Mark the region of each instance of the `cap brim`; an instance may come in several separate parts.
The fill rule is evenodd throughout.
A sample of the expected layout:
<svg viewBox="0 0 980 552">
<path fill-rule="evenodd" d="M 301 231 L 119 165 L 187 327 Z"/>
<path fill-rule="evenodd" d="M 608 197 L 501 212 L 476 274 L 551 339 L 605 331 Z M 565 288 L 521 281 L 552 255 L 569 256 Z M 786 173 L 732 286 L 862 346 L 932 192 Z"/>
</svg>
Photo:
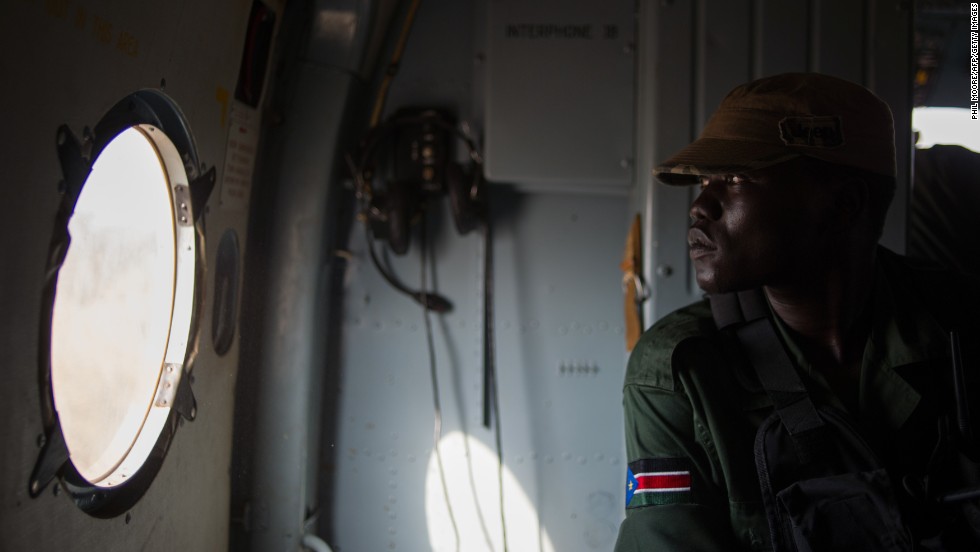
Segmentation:
<svg viewBox="0 0 980 552">
<path fill-rule="evenodd" d="M 784 145 L 713 138 L 699 138 L 658 166 L 653 171 L 657 179 L 667 184 L 676 185 L 688 185 L 697 184 L 702 176 L 721 174 L 736 174 L 765 168 L 800 156 L 799 153 L 788 151 Z"/>
</svg>

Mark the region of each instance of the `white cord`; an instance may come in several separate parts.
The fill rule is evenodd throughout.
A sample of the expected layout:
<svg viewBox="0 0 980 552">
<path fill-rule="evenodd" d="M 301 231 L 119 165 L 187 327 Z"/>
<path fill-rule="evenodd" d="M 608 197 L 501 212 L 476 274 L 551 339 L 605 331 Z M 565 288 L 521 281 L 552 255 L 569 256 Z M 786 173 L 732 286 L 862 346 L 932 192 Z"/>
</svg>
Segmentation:
<svg viewBox="0 0 980 552">
<path fill-rule="evenodd" d="M 433 445 L 438 467 L 443 493 L 455 538 L 455 550 L 459 552 L 460 540 L 459 532 L 450 500 L 443 462 L 440 447 L 442 416 L 439 395 L 439 390 L 432 329 L 429 310 L 423 306 L 423 312 L 429 357 L 434 409 L 434 428 Z M 420 274 L 423 304 L 427 302 L 425 297 L 427 285 L 426 265 L 428 261 L 427 256 L 427 219 L 424 208 L 421 223 L 421 276 Z"/>
<path fill-rule="evenodd" d="M 308 550 L 315 552 L 332 552 L 332 550 L 327 543 L 317 536 L 307 532 L 302 539 L 302 545 Z"/>
</svg>

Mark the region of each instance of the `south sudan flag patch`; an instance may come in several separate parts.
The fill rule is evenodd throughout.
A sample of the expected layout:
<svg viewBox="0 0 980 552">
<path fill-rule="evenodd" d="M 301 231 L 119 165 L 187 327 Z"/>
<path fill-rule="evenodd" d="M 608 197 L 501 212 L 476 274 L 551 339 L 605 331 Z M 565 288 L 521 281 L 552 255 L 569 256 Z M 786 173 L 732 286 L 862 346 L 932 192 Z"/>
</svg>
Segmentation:
<svg viewBox="0 0 980 552">
<path fill-rule="evenodd" d="M 643 459 L 629 463 L 626 480 L 626 508 L 635 508 L 644 506 L 689 503 L 693 503 L 692 490 L 691 460 L 685 458 L 662 458 L 658 459 Z"/>
</svg>

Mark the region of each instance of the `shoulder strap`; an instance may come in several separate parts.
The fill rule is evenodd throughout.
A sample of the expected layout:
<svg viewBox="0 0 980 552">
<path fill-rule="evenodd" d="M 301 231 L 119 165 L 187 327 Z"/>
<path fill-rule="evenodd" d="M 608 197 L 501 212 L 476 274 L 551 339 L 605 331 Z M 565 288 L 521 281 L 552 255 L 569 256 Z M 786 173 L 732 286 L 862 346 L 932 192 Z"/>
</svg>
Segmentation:
<svg viewBox="0 0 980 552">
<path fill-rule="evenodd" d="M 761 288 L 742 292 L 712 295 L 709 299 L 716 324 L 720 330 L 730 330 L 736 336 L 755 371 L 762 386 L 768 394 L 783 425 L 793 440 L 801 463 L 808 463 L 820 449 L 825 433 L 825 425 L 800 378 L 794 365 L 777 334 L 772 322 L 768 305 Z"/>
</svg>

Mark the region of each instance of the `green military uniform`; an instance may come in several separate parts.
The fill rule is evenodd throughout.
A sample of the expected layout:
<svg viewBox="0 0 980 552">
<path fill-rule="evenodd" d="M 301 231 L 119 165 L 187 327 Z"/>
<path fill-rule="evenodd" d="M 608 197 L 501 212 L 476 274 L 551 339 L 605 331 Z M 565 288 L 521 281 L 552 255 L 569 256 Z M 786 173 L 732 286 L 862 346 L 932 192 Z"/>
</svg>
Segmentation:
<svg viewBox="0 0 980 552">
<path fill-rule="evenodd" d="M 663 550 L 771 550 L 768 525 L 757 478 L 753 449 L 757 428 L 772 411 L 772 403 L 730 335 L 717 331 L 706 299 L 668 315 L 644 334 L 631 355 L 625 380 L 624 403 L 627 454 L 630 467 L 627 484 L 627 517 L 621 527 L 616 551 Z M 872 307 L 872 326 L 862 361 L 856 411 L 850 411 L 864 436 L 893 474 L 923 475 L 938 440 L 937 419 L 940 410 L 952 400 L 952 391 L 942 381 L 950 372 L 948 333 L 944 328 L 950 314 L 934 315 L 943 307 L 929 293 L 937 293 L 952 297 L 963 289 L 936 289 L 943 275 L 911 268 L 903 258 L 879 247 Z M 815 402 L 843 407 L 819 372 L 812 369 L 788 330 L 777 318 L 776 327 Z M 947 300 L 953 311 L 977 307 L 975 295 L 961 305 Z"/>
</svg>

